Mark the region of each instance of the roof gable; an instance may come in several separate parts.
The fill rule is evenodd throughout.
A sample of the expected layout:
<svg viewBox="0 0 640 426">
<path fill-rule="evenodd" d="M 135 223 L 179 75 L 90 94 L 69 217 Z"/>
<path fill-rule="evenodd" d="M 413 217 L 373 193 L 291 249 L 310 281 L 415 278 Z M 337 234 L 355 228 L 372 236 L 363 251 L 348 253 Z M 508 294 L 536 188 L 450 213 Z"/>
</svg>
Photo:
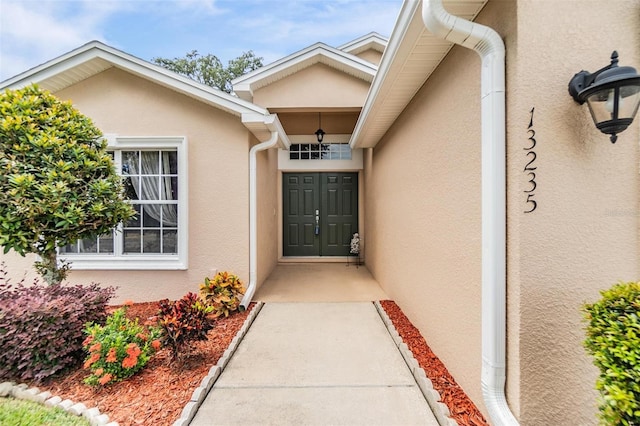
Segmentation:
<svg viewBox="0 0 640 426">
<path fill-rule="evenodd" d="M 132 74 L 146 79 L 239 117 L 243 114 L 251 113 L 268 114 L 266 110 L 222 91 L 202 84 L 161 67 L 128 54 L 97 41 L 92 41 L 70 52 L 0 83 L 0 89 L 13 89 L 23 87 L 32 83 L 36 83 L 45 89 L 56 92 L 86 79 L 112 67 L 116 67 Z"/>
<path fill-rule="evenodd" d="M 372 82 L 377 70 L 377 66 L 356 56 L 331 47 L 323 43 L 317 43 L 302 50 L 238 78 L 232 82 L 235 93 L 241 98 L 248 101 L 252 101 L 254 91 L 273 83 L 315 64 L 321 63 L 367 82 Z"/>
<path fill-rule="evenodd" d="M 356 56 L 361 53 L 368 50 L 374 50 L 378 52 L 383 53 L 388 43 L 388 39 L 375 32 L 370 33 L 338 47 L 337 49 Z"/>
</svg>

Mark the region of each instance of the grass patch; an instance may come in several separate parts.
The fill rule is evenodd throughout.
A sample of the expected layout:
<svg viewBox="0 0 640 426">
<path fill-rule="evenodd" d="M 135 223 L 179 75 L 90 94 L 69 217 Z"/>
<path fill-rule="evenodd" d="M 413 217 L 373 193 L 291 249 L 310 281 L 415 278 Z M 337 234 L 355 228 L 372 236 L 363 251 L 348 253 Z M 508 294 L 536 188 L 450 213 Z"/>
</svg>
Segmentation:
<svg viewBox="0 0 640 426">
<path fill-rule="evenodd" d="M 0 397 L 0 425 L 7 426 L 22 426 L 26 425 L 33 426 L 87 426 L 91 424 L 86 419 L 69 413 L 57 407 L 49 407 L 30 401 L 20 400 L 13 398 Z"/>
</svg>

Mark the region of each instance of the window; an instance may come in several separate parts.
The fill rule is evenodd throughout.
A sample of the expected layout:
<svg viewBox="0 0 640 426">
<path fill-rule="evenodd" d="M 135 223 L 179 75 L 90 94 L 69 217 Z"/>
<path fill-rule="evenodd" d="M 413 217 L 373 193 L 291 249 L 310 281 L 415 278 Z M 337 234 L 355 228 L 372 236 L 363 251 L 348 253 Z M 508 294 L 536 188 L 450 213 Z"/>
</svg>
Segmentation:
<svg viewBox="0 0 640 426">
<path fill-rule="evenodd" d="M 121 173 L 127 195 L 137 213 L 135 217 L 120 225 L 110 233 L 93 239 L 85 239 L 59 249 L 61 256 L 73 262 L 73 267 L 77 269 L 186 269 L 186 175 L 186 143 L 184 138 L 116 138 L 108 143 L 117 169 Z"/>
<path fill-rule="evenodd" d="M 351 150 L 348 144 L 340 143 L 308 143 L 306 144 L 291 144 L 289 151 L 289 158 L 292 160 L 351 160 Z"/>
</svg>

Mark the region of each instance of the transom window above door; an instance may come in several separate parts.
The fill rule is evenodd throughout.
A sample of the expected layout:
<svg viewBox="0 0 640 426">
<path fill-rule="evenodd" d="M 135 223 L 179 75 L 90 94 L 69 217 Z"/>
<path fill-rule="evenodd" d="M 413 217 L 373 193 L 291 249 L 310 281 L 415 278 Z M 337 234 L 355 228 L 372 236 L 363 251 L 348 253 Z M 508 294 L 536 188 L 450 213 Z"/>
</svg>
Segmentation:
<svg viewBox="0 0 640 426">
<path fill-rule="evenodd" d="M 343 143 L 307 143 L 305 144 L 291 144 L 289 151 L 289 158 L 292 160 L 351 160 L 352 154 L 349 144 Z"/>
</svg>

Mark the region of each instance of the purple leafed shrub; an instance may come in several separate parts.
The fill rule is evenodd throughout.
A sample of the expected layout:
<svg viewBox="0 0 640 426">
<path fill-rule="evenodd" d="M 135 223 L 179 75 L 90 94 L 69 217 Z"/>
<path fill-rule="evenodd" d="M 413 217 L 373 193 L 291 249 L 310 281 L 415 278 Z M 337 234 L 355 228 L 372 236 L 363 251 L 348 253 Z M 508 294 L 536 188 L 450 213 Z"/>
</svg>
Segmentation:
<svg viewBox="0 0 640 426">
<path fill-rule="evenodd" d="M 84 356 L 82 345 L 85 336 L 83 332 L 86 322 L 104 322 L 106 315 L 106 306 L 115 293 L 115 287 L 101 288 L 96 284 L 70 286 L 60 285 L 52 286 L 42 285 L 36 282 L 32 285 L 25 285 L 22 281 L 16 284 L 10 284 L 3 264 L 0 271 L 0 380 L 39 381 L 80 362 Z"/>
</svg>

